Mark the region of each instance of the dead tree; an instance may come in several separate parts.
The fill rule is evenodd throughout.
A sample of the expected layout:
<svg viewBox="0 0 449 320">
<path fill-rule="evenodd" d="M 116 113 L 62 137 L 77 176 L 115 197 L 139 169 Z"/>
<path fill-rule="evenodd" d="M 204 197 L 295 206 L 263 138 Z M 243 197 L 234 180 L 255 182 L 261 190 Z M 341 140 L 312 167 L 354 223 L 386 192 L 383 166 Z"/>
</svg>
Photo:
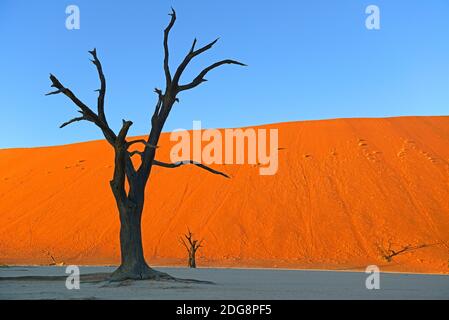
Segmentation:
<svg viewBox="0 0 449 320">
<path fill-rule="evenodd" d="M 165 75 L 165 90 L 156 88 L 157 102 L 151 118 L 151 130 L 146 139 L 129 141 L 126 137 L 133 122 L 123 120 L 122 126 L 117 135 L 108 124 L 105 111 L 106 80 L 96 50 L 90 51 L 93 63 L 96 67 L 100 80 L 100 88 L 98 92 L 97 113 L 78 98 L 71 90 L 63 85 L 54 75 L 50 75 L 50 79 L 55 90 L 47 95 L 62 94 L 69 98 L 79 109 L 80 116 L 74 118 L 62 124 L 61 128 L 79 121 L 87 121 L 96 125 L 102 132 L 106 140 L 114 150 L 114 171 L 110 186 L 115 199 L 121 224 L 120 233 L 121 265 L 111 276 L 111 280 L 140 279 L 156 279 L 165 278 L 172 279 L 169 275 L 158 272 L 149 267 L 144 258 L 141 230 L 141 222 L 144 205 L 144 191 L 151 173 L 153 166 L 168 168 L 176 168 L 186 164 L 192 164 L 211 173 L 230 178 L 226 174 L 188 159 L 178 163 L 169 163 L 158 161 L 156 157 L 157 146 L 165 123 L 175 103 L 179 101 L 177 96 L 183 92 L 195 88 L 206 81 L 205 76 L 215 68 L 228 64 L 246 66 L 235 60 L 222 60 L 211 65 L 200 72 L 191 82 L 184 84 L 180 82 L 183 72 L 193 59 L 212 48 L 218 39 L 200 48 L 196 48 L 197 40 L 195 39 L 189 51 L 172 76 L 169 65 L 169 34 L 176 21 L 176 12 L 172 9 L 170 22 L 164 31 L 163 45 L 164 49 L 164 56 L 163 67 Z M 143 151 L 129 151 L 130 146 L 138 144 L 143 146 Z M 134 156 L 139 156 L 141 160 L 139 166 L 135 167 L 131 159 Z M 124 186 L 128 181 L 128 188 Z"/>
<path fill-rule="evenodd" d="M 52 262 L 48 265 L 51 266 L 62 266 L 65 264 L 62 262 L 57 262 L 53 255 L 49 252 L 51 251 L 44 251 L 48 256 L 51 260 Z"/>
<path fill-rule="evenodd" d="M 188 267 L 191 268 L 196 268 L 196 253 L 198 249 L 202 247 L 202 244 L 203 240 L 199 241 L 193 239 L 193 235 L 191 231 L 189 230 L 188 229 L 188 233 L 184 235 L 184 236 L 187 241 L 187 243 L 181 236 L 180 240 L 183 245 L 186 249 L 188 253 Z"/>
<path fill-rule="evenodd" d="M 421 245 L 413 246 L 409 244 L 400 248 L 395 250 L 391 248 L 393 245 L 391 240 L 389 240 L 388 242 L 388 246 L 386 249 L 383 244 L 379 245 L 378 244 L 378 249 L 380 252 L 381 256 L 385 261 L 390 262 L 394 259 L 393 258 L 404 253 L 427 247 L 427 245 L 423 244 Z"/>
</svg>

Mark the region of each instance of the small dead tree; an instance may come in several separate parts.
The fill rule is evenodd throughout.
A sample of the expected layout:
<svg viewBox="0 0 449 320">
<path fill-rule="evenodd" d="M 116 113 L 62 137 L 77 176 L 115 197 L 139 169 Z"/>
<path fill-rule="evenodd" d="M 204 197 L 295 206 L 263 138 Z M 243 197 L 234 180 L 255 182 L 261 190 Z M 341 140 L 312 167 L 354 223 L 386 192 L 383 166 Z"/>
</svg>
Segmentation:
<svg viewBox="0 0 449 320">
<path fill-rule="evenodd" d="M 62 262 L 57 262 L 53 255 L 52 255 L 50 251 L 44 251 L 51 260 L 52 262 L 48 265 L 51 266 L 62 266 L 65 264 Z"/>
<path fill-rule="evenodd" d="M 188 53 L 172 75 L 169 64 L 169 48 L 168 44 L 169 34 L 176 21 L 176 12 L 172 9 L 170 22 L 164 31 L 163 45 L 164 49 L 164 57 L 163 66 L 165 77 L 165 90 L 156 88 L 157 102 L 150 120 L 151 130 L 146 139 L 127 141 L 127 134 L 133 122 L 123 120 L 122 126 L 118 134 L 113 131 L 109 125 L 105 113 L 106 80 L 96 50 L 90 51 L 93 63 L 96 67 L 101 84 L 98 92 L 97 113 L 78 98 L 71 90 L 63 85 L 54 75 L 50 74 L 50 79 L 55 90 L 47 95 L 63 94 L 73 102 L 79 109 L 80 116 L 74 118 L 61 125 L 62 128 L 79 121 L 86 121 L 95 124 L 102 132 L 106 140 L 114 150 L 114 171 L 110 185 L 118 209 L 121 226 L 120 235 L 121 265 L 111 276 L 111 280 L 116 281 L 131 279 L 173 279 L 169 275 L 158 272 L 149 267 L 145 260 L 143 251 L 141 229 L 141 222 L 145 196 L 145 189 L 153 167 L 176 168 L 186 164 L 192 164 L 211 173 L 230 178 L 226 174 L 199 163 L 189 160 L 176 163 L 165 163 L 156 159 L 157 146 L 165 123 L 175 103 L 179 102 L 178 95 L 183 92 L 194 88 L 205 82 L 205 76 L 214 69 L 226 64 L 246 66 L 235 60 L 221 60 L 202 70 L 190 83 L 181 84 L 181 77 L 186 68 L 193 59 L 212 48 L 218 39 L 200 48 L 196 48 L 197 40 L 195 39 Z M 130 152 L 129 148 L 134 145 L 140 145 L 144 147 L 143 151 L 136 151 Z M 140 165 L 136 168 L 131 160 L 133 156 L 140 156 Z"/>
<path fill-rule="evenodd" d="M 184 235 L 185 239 L 185 241 L 183 237 L 180 238 L 180 241 L 186 249 L 188 253 L 188 267 L 191 268 L 196 268 L 196 253 L 198 249 L 202 247 L 202 244 L 203 240 L 199 241 L 194 239 L 193 237 L 193 233 L 189 230 L 188 229 L 188 233 Z"/>
<path fill-rule="evenodd" d="M 383 244 L 379 245 L 378 244 L 378 249 L 381 255 L 381 256 L 385 261 L 390 262 L 394 259 L 393 258 L 399 255 L 403 254 L 407 252 L 413 251 L 419 249 L 424 248 L 427 246 L 425 244 L 414 246 L 413 246 L 409 244 L 405 246 L 403 246 L 398 249 L 392 249 L 393 245 L 391 239 L 390 241 L 389 239 L 388 244 L 386 248 Z"/>
</svg>

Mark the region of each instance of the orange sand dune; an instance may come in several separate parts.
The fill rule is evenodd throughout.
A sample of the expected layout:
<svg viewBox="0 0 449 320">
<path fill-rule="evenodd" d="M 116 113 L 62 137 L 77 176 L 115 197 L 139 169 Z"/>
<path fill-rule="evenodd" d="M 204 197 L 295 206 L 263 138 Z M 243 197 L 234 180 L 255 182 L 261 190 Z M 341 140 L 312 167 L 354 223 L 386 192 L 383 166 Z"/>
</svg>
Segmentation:
<svg viewBox="0 0 449 320">
<path fill-rule="evenodd" d="M 147 259 L 153 265 L 167 264 L 178 265 L 185 263 L 185 250 L 178 242 L 179 236 L 189 227 L 200 238 L 205 238 L 204 247 L 199 252 L 199 266 L 270 267 L 344 269 L 357 269 L 373 264 L 379 265 L 382 270 L 449 273 L 449 117 L 406 117 L 383 119 L 346 119 L 275 124 L 264 127 L 279 128 L 279 170 L 276 176 L 259 176 L 259 167 L 252 165 L 214 166 L 231 175 L 233 179 L 226 179 L 191 166 L 174 169 L 154 168 L 148 188 L 143 223 L 144 246 Z M 47 264 L 52 262 L 50 254 L 59 262 L 70 264 L 115 264 L 119 262 L 118 217 L 108 183 L 112 175 L 112 152 L 104 140 L 58 147 L 0 150 L 0 264 Z M 391 263 L 382 258 L 381 248 L 388 249 L 388 242 L 395 251 L 408 245 L 419 247 L 394 257 Z M 160 143 L 160 155 L 165 161 L 170 145 L 166 134 Z"/>
</svg>

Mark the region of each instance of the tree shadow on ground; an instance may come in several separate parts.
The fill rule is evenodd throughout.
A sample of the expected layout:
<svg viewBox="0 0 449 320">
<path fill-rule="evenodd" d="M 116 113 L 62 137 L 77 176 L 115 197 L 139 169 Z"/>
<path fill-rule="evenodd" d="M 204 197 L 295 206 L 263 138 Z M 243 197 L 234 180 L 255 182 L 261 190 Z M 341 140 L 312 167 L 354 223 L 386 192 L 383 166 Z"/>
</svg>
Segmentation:
<svg viewBox="0 0 449 320">
<path fill-rule="evenodd" d="M 137 281 L 158 282 L 162 282 L 192 284 L 215 285 L 215 283 L 211 281 L 191 279 L 179 278 L 172 277 L 168 278 L 154 279 L 130 280 L 116 281 L 111 281 L 111 273 L 94 273 L 92 274 L 80 275 L 80 283 L 88 283 L 97 284 L 101 283 L 110 284 L 115 283 L 119 286 L 125 286 Z M 69 275 L 65 276 L 28 276 L 6 277 L 0 277 L 0 281 L 12 281 L 35 282 L 62 281 L 66 281 L 66 280 Z"/>
</svg>

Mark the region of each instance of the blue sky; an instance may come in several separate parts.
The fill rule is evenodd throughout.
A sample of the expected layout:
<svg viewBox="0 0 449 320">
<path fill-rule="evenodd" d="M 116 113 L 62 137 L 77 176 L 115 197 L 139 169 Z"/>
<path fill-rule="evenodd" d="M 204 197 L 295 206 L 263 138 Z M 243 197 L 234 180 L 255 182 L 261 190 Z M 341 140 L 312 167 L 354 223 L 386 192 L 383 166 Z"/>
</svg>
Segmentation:
<svg viewBox="0 0 449 320">
<path fill-rule="evenodd" d="M 235 127 L 276 122 L 347 117 L 376 117 L 410 115 L 443 115 L 448 113 L 449 87 L 449 2 L 445 0 L 347 0 L 213 1 L 207 0 L 185 1 L 152 1 L 144 0 L 112 1 L 102 0 L 42 1 L 0 0 L 0 148 L 56 145 L 102 138 L 101 133 L 90 123 L 78 123 L 61 130 L 58 125 L 77 115 L 75 106 L 63 96 L 44 97 L 50 90 L 49 72 L 53 73 L 94 109 L 97 95 L 94 91 L 99 85 L 95 68 L 89 61 L 88 51 L 96 46 L 108 81 L 106 110 L 111 126 L 118 130 L 122 118 L 134 121 L 131 135 L 147 133 L 156 97 L 152 90 L 163 85 L 162 51 L 162 31 L 168 22 L 170 5 L 177 10 L 178 20 L 170 37 L 172 70 L 189 49 L 193 38 L 197 36 L 200 46 L 220 36 L 220 41 L 213 50 L 195 61 L 184 77 L 185 83 L 209 63 L 224 58 L 234 58 L 246 63 L 250 67 L 225 66 L 212 72 L 208 77 L 209 82 L 194 90 L 182 94 L 167 123 L 165 131 L 181 128 L 191 129 L 193 120 L 201 120 L 204 127 Z M 382 30 L 372 31 L 365 29 L 365 8 L 372 3 L 380 7 Z M 81 29 L 69 31 L 65 28 L 66 6 L 77 4 L 81 12 Z"/>
</svg>

